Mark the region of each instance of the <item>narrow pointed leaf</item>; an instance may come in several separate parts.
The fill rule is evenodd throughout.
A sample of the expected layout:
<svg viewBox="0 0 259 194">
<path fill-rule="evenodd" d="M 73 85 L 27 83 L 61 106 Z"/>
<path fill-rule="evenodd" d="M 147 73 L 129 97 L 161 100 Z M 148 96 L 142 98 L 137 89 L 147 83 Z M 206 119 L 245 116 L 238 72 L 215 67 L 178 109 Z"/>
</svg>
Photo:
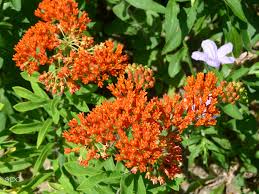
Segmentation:
<svg viewBox="0 0 259 194">
<path fill-rule="evenodd" d="M 34 165 L 33 171 L 34 175 L 38 173 L 38 172 L 42 167 L 43 163 L 48 155 L 49 154 L 51 153 L 51 150 L 54 145 L 54 143 L 50 143 L 46 145 L 45 145 L 42 150 L 41 153 L 37 159 Z"/>
<path fill-rule="evenodd" d="M 22 159 L 21 160 L 11 161 L 7 163 L 8 162 L 0 162 L 0 174 L 5 173 L 15 172 L 20 171 L 27 168 L 31 166 L 31 163 L 29 161 Z"/>
<path fill-rule="evenodd" d="M 10 128 L 9 130 L 16 134 L 26 134 L 35 132 L 39 130 L 42 126 L 42 122 L 33 122 L 35 123 L 23 124 L 17 124 Z"/>
<path fill-rule="evenodd" d="M 236 119 L 238 120 L 242 120 L 243 118 L 242 114 L 241 113 L 237 107 L 238 106 L 231 104 L 229 104 L 227 105 L 222 108 L 225 113 L 231 117 Z"/>
<path fill-rule="evenodd" d="M 180 10 L 179 6 L 175 0 L 170 0 L 167 5 L 165 15 L 164 30 L 165 28 L 165 36 L 166 42 L 164 47 L 162 51 L 162 54 L 165 54 L 175 49 L 179 46 L 180 46 L 182 39 L 182 32 L 180 26 L 179 20 L 178 20 L 177 16 L 180 11 Z"/>
<path fill-rule="evenodd" d="M 46 101 L 42 101 L 38 102 L 26 101 L 28 102 L 22 102 L 17 104 L 13 106 L 14 109 L 20 112 L 25 112 L 39 108 L 43 107 L 46 103 Z"/>
<path fill-rule="evenodd" d="M 227 5 L 233 12 L 238 18 L 245 22 L 247 22 L 247 21 L 246 17 L 242 8 L 242 5 L 240 0 L 224 0 L 224 1 Z"/>
<path fill-rule="evenodd" d="M 164 13 L 165 11 L 165 7 L 160 4 L 155 2 L 156 1 L 150 0 L 143 0 L 139 1 L 135 0 L 126 0 L 128 3 L 135 7 L 140 9 L 149 10 L 160 13 Z"/>
<path fill-rule="evenodd" d="M 43 124 L 42 129 L 41 127 L 38 134 L 37 143 L 37 150 L 43 141 L 46 135 L 46 134 L 52 123 L 52 119 L 47 119 Z"/>
</svg>

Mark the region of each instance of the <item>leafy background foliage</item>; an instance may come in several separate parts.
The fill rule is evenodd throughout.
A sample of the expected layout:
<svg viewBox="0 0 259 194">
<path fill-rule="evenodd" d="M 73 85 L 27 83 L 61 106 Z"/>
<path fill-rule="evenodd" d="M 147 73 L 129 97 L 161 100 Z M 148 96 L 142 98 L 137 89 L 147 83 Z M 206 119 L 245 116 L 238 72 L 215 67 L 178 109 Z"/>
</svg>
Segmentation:
<svg viewBox="0 0 259 194">
<path fill-rule="evenodd" d="M 219 45 L 229 41 L 234 44 L 234 55 L 239 61 L 234 65 L 224 65 L 217 74 L 220 80 L 237 81 L 242 81 L 247 89 L 248 101 L 234 105 L 221 106 L 223 114 L 218 120 L 216 127 L 188 129 L 183 136 L 183 145 L 185 149 L 183 166 L 184 180 L 179 177 L 166 186 L 152 186 L 148 184 L 141 174 L 134 176 L 120 163 L 116 162 L 111 158 L 102 163 L 93 160 L 93 167 L 85 168 L 79 166 L 73 154 L 64 155 L 64 141 L 60 133 L 69 127 L 65 124 L 81 111 L 88 112 L 93 107 L 109 97 L 105 92 L 90 84 L 82 88 L 74 95 L 67 93 L 63 96 L 52 96 L 44 91 L 35 77 L 30 77 L 25 73 L 20 73 L 12 61 L 13 48 L 26 30 L 38 20 L 32 15 L 39 2 L 35 0 L 28 1 L 24 0 L 0 0 L 0 177 L 0 187 L 3 193 L 14 191 L 20 193 L 86 193 L 155 193 L 167 193 L 173 190 L 189 193 L 207 190 L 212 193 L 241 192 L 248 193 L 259 192 L 259 178 L 258 174 L 259 164 L 258 102 L 259 72 L 258 54 L 259 40 L 259 27 L 258 23 L 259 5 L 257 0 L 244 1 L 234 0 L 163 0 L 159 1 L 149 0 L 98 0 L 78 1 L 81 9 L 87 11 L 93 20 L 90 27 L 90 33 L 97 42 L 110 38 L 114 39 L 124 44 L 131 61 L 143 64 L 153 68 L 156 76 L 156 86 L 152 94 L 160 96 L 167 91 L 171 95 L 183 85 L 187 75 L 209 70 L 200 63 L 194 63 L 190 57 L 191 52 L 199 49 L 202 40 L 209 39 L 216 41 Z M 14 182 L 6 181 L 5 177 L 19 177 L 19 181 Z M 48 192 L 50 186 L 52 190 Z"/>
</svg>

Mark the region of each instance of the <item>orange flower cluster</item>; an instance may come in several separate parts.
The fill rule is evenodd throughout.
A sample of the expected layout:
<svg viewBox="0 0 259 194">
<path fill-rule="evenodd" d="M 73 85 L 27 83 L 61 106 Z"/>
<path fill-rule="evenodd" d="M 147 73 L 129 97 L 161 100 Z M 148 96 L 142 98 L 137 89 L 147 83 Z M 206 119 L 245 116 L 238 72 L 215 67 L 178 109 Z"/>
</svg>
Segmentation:
<svg viewBox="0 0 259 194">
<path fill-rule="evenodd" d="M 57 22 L 65 33 L 70 32 L 81 32 L 87 29 L 87 25 L 90 21 L 86 12 L 81 12 L 83 13 L 79 16 L 78 4 L 73 0 L 43 0 L 39 5 L 37 10 L 35 12 L 35 16 L 40 17 L 43 21 L 48 22 L 54 23 L 55 25 Z"/>
<path fill-rule="evenodd" d="M 121 44 L 118 44 L 116 50 L 113 42 L 109 40 L 103 43 L 96 45 L 92 48 L 92 53 L 86 50 L 79 50 L 78 55 L 74 58 L 74 62 L 73 66 L 71 70 L 71 75 L 73 80 L 82 80 L 83 83 L 86 84 L 90 82 L 98 83 L 98 86 L 101 87 L 103 86 L 103 82 L 109 78 L 109 75 L 114 76 L 118 76 L 121 74 L 123 74 L 126 67 L 125 63 L 127 60 L 127 55 L 122 55 L 122 51 L 123 47 Z"/>
<path fill-rule="evenodd" d="M 13 57 L 13 59 L 16 63 L 16 65 L 21 68 L 20 69 L 24 71 L 28 71 L 30 74 L 34 72 L 39 70 L 39 65 L 45 65 L 48 61 L 47 51 L 51 51 L 59 45 L 59 41 L 57 35 L 57 28 L 51 24 L 49 23 L 39 22 L 34 26 L 33 26 L 27 31 L 23 37 L 16 46 L 14 50 L 16 51 L 16 53 Z"/>
<path fill-rule="evenodd" d="M 183 99 L 181 103 L 186 112 L 186 116 L 184 118 L 186 124 L 190 124 L 192 123 L 197 126 L 201 126 L 216 125 L 216 118 L 219 114 L 219 111 L 216 106 L 218 102 L 218 97 L 223 95 L 222 85 L 217 86 L 217 78 L 211 71 L 205 75 L 202 73 L 198 73 L 196 79 L 192 76 L 187 78 L 187 84 L 184 89 Z M 185 125 L 182 129 L 186 128 Z"/>
<path fill-rule="evenodd" d="M 124 76 L 120 76 L 116 85 L 112 84 L 109 85 L 108 88 L 112 93 L 114 96 L 118 98 L 123 97 L 127 95 L 129 91 L 138 93 L 139 91 L 154 87 L 155 80 L 153 76 L 153 72 L 151 69 L 143 67 L 142 65 L 138 66 L 135 64 L 130 65 L 130 63 L 127 67 L 126 71 L 127 75 L 127 79 L 126 80 Z"/>
<path fill-rule="evenodd" d="M 62 94 L 67 87 L 72 94 L 80 88 L 80 83 L 87 84 L 90 82 L 96 83 L 102 88 L 103 82 L 111 76 L 118 76 L 125 71 L 127 60 L 127 55 L 122 54 L 123 45 L 119 44 L 116 47 L 113 41 L 108 41 L 95 45 L 92 37 L 84 35 L 84 31 L 87 29 L 87 25 L 90 21 L 86 12 L 79 12 L 77 3 L 73 0 L 43 0 L 35 12 L 36 16 L 40 17 L 44 21 L 39 21 L 37 24 L 27 31 L 15 48 L 16 53 L 13 58 L 17 66 L 23 71 L 27 71 L 31 74 L 35 71 L 40 71 L 40 65 L 48 65 L 50 66 L 48 71 L 41 72 L 39 79 L 46 87 L 46 90 L 50 91 L 54 94 L 57 93 Z"/>
<path fill-rule="evenodd" d="M 181 172 L 180 165 L 182 160 L 181 149 L 179 145 L 181 141 L 180 135 L 184 129 L 191 125 L 199 126 L 216 125 L 216 116 L 220 113 L 217 108 L 218 100 L 224 96 L 225 87 L 229 88 L 224 82 L 217 86 L 217 77 L 211 72 L 205 75 L 202 73 L 198 73 L 197 77 L 191 76 L 187 78 L 187 84 L 183 89 L 183 93 L 171 97 L 166 95 L 161 99 L 155 98 L 148 100 L 146 89 L 153 87 L 154 83 L 153 72 L 147 68 L 133 64 L 128 66 L 126 70 L 126 75 L 121 75 L 116 84 L 111 84 L 107 87 L 112 93 L 116 97 L 114 101 L 107 101 L 95 108 L 86 117 L 82 112 L 78 116 L 78 120 L 74 119 L 69 122 L 70 130 L 63 133 L 64 138 L 68 141 L 86 147 L 89 151 L 85 160 L 81 160 L 81 164 L 88 165 L 88 161 L 94 158 L 107 158 L 107 155 L 113 156 L 118 161 L 123 161 L 126 167 L 130 169 L 133 174 L 139 171 L 146 174 L 146 178 L 150 179 L 154 184 L 158 183 L 162 184 L 168 179 L 173 179 L 175 175 Z M 101 151 L 96 147 L 97 143 L 105 146 L 105 151 Z M 109 150 L 117 150 L 111 153 L 106 152 Z"/>
<path fill-rule="evenodd" d="M 180 138 L 178 132 L 170 130 L 170 126 L 163 123 L 170 123 L 170 112 L 165 111 L 163 101 L 156 98 L 149 101 L 147 98 L 145 89 L 154 86 L 154 80 L 151 70 L 143 67 L 139 67 L 132 65 L 127 68 L 127 78 L 120 76 L 116 85 L 111 85 L 108 87 L 117 99 L 113 101 L 107 101 L 93 109 L 91 113 L 85 116 L 82 113 L 78 115 L 79 123 L 75 118 L 69 122 L 70 130 L 63 133 L 64 138 L 69 142 L 86 146 L 90 151 L 91 158 L 88 153 L 86 159 L 82 163 L 87 165 L 89 160 L 97 157 L 96 154 L 102 156 L 106 154 L 99 152 L 95 146 L 96 143 L 101 143 L 110 147 L 114 146 L 117 151 L 114 156 L 117 161 L 123 161 L 126 167 L 132 169 L 132 173 L 138 171 L 147 173 L 147 177 L 155 183 L 158 182 L 163 183 L 167 177 L 171 179 L 180 171 L 179 164 L 181 160 L 181 149 L 179 145 Z M 168 134 L 163 136 L 163 131 Z M 95 154 L 92 154 L 95 149 Z"/>
</svg>

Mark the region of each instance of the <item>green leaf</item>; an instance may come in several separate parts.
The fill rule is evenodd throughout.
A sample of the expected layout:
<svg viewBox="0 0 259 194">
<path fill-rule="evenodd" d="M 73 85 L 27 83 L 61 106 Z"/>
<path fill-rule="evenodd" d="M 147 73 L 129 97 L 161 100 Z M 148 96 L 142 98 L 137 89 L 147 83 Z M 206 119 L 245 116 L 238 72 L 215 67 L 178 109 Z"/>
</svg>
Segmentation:
<svg viewBox="0 0 259 194">
<path fill-rule="evenodd" d="M 52 123 L 52 119 L 47 119 L 43 124 L 42 129 L 41 127 L 38 134 L 37 143 L 37 150 L 43 141 L 46 135 L 46 134 Z"/>
<path fill-rule="evenodd" d="M 20 11 L 21 9 L 21 0 L 11 0 L 12 3 L 16 11 Z"/>
<path fill-rule="evenodd" d="M 0 113 L 0 132 L 5 129 L 6 125 L 7 117 L 5 113 L 1 112 Z"/>
<path fill-rule="evenodd" d="M 74 188 L 72 184 L 71 183 L 71 182 L 67 176 L 63 173 L 62 174 L 60 178 L 59 177 L 59 182 L 60 182 L 65 191 L 68 191 L 65 193 L 76 193 L 74 190 Z"/>
<path fill-rule="evenodd" d="M 234 52 L 234 56 L 239 57 L 239 56 L 241 53 L 243 46 L 243 42 L 242 37 L 240 33 L 229 21 L 228 25 L 229 31 L 226 35 L 226 37 L 227 41 L 233 43 L 234 47 L 233 54 Z"/>
<path fill-rule="evenodd" d="M 63 191 L 64 189 L 62 185 L 57 183 L 50 182 L 48 183 L 50 187 L 54 189 L 59 191 Z"/>
<path fill-rule="evenodd" d="M 120 182 L 120 194 L 126 194 L 135 193 L 133 192 L 134 190 L 134 175 L 132 174 L 124 176 L 123 176 Z"/>
<path fill-rule="evenodd" d="M 196 14 L 197 16 L 196 8 L 195 6 L 190 8 L 185 8 L 184 10 L 186 13 L 186 18 L 188 18 L 186 22 L 187 22 L 188 31 L 186 32 L 188 33 L 190 32 L 196 20 Z"/>
<path fill-rule="evenodd" d="M 78 164 L 78 162 L 68 162 L 64 164 L 65 169 L 72 175 L 77 176 L 94 176 L 101 173 L 102 171 L 93 167 L 84 167 Z"/>
<path fill-rule="evenodd" d="M 225 138 L 219 137 L 221 138 L 212 136 L 212 139 L 219 145 L 223 148 L 227 150 L 231 150 L 231 144 L 229 140 Z"/>
<path fill-rule="evenodd" d="M 29 161 L 22 159 L 20 160 L 5 162 L 0 162 L 0 174 L 3 173 L 7 173 L 20 171 L 25 169 L 31 166 L 31 163 Z"/>
<path fill-rule="evenodd" d="M 39 73 L 37 72 L 36 74 L 36 72 L 31 75 L 27 73 L 29 72 L 23 71 L 25 72 L 21 72 L 20 74 L 22 77 L 24 79 L 31 82 L 36 82 L 37 84 L 38 80 L 38 77 Z"/>
<path fill-rule="evenodd" d="M 153 194 L 164 194 L 169 192 L 165 192 L 168 190 L 167 189 L 165 185 L 162 185 L 157 187 L 147 190 Z"/>
<path fill-rule="evenodd" d="M 151 10 L 155 12 L 161 13 L 165 13 L 165 7 L 160 4 L 155 2 L 156 1 L 150 0 L 143 0 L 139 1 L 133 0 L 126 0 L 129 4 L 137 8 L 147 10 Z"/>
<path fill-rule="evenodd" d="M 228 163 L 226 161 L 225 155 L 221 153 L 216 152 L 212 152 L 212 157 L 216 159 L 220 164 L 223 168 L 227 169 L 228 165 Z"/>
<path fill-rule="evenodd" d="M 257 174 L 257 170 L 258 171 L 256 167 L 256 166 L 253 165 L 249 163 L 244 163 L 244 165 L 247 171 L 251 172 L 252 173 Z"/>
<path fill-rule="evenodd" d="M 37 96 L 33 93 L 25 88 L 18 86 L 14 86 L 16 87 L 13 87 L 14 92 L 19 96 L 26 99 L 33 101 L 31 102 L 36 102 L 43 101 L 43 99 L 42 99 L 38 96 Z"/>
<path fill-rule="evenodd" d="M 205 140 L 204 143 L 205 148 L 215 152 L 221 153 L 222 151 L 223 150 L 219 148 L 216 144 L 211 141 L 207 139 L 203 139 Z"/>
<path fill-rule="evenodd" d="M 196 0 L 191 0 L 191 6 L 194 6 Z"/>
<path fill-rule="evenodd" d="M 87 104 L 88 102 L 88 100 L 92 100 L 92 98 L 89 99 L 89 95 L 93 94 L 92 93 L 80 96 L 71 95 L 69 92 L 65 92 L 65 94 L 68 99 L 70 104 L 74 105 L 79 111 L 84 112 L 89 112 L 89 109 Z"/>
<path fill-rule="evenodd" d="M 40 169 L 41 167 L 42 169 L 42 165 L 46 158 L 51 152 L 51 150 L 54 145 L 54 143 L 50 143 L 46 145 L 45 145 L 42 150 L 34 165 L 33 170 L 34 175 L 36 175 Z"/>
<path fill-rule="evenodd" d="M 167 5 L 165 15 L 164 29 L 165 31 L 165 45 L 162 51 L 162 54 L 165 54 L 171 51 L 172 51 L 180 45 L 182 41 L 182 32 L 180 26 L 179 20 L 178 20 L 177 16 L 180 11 L 179 5 L 177 4 L 175 0 L 170 0 Z"/>
<path fill-rule="evenodd" d="M 122 162 L 118 162 L 117 160 L 116 164 L 116 168 L 115 166 L 116 171 L 121 172 L 126 172 L 127 170 L 127 169 L 123 164 Z"/>
<path fill-rule="evenodd" d="M 110 157 L 110 158 L 105 160 L 103 165 L 104 165 L 105 170 L 107 171 L 111 171 L 115 170 L 115 165 L 112 157 Z"/>
<path fill-rule="evenodd" d="M 111 186 L 107 185 L 103 186 L 102 185 L 98 185 L 94 188 L 98 193 L 99 194 L 115 194 L 115 193 Z"/>
<path fill-rule="evenodd" d="M 4 63 L 4 60 L 1 56 L 0 58 L 0 69 L 1 69 Z"/>
<path fill-rule="evenodd" d="M 102 178 L 103 179 L 107 176 L 103 173 L 100 173 L 100 174 L 93 176 L 92 176 L 89 178 L 88 178 L 82 182 L 80 184 L 77 188 L 76 190 L 80 191 L 84 191 L 84 190 L 93 188 L 94 186 L 100 184 L 98 183 L 102 182 Z"/>
<path fill-rule="evenodd" d="M 192 144 L 196 144 L 201 141 L 202 137 L 203 136 L 197 135 L 193 135 L 188 138 L 183 138 L 182 144 L 184 147 L 194 145 Z"/>
<path fill-rule="evenodd" d="M 236 119 L 238 120 L 242 120 L 243 118 L 243 117 L 237 106 L 232 104 L 227 104 L 229 105 L 225 105 L 222 109 L 225 113 L 231 117 Z"/>
<path fill-rule="evenodd" d="M 240 69 L 234 70 L 232 74 L 231 73 L 230 78 L 234 81 L 235 81 L 244 76 L 248 74 L 249 70 L 249 68 L 241 67 Z"/>
<path fill-rule="evenodd" d="M 59 101 L 60 103 L 60 98 L 56 98 L 58 97 L 54 98 L 51 102 L 51 106 L 50 104 L 51 108 L 51 115 L 53 119 L 53 122 L 56 124 L 58 124 L 60 118 L 60 114 L 58 109 Z"/>
<path fill-rule="evenodd" d="M 207 135 L 218 134 L 218 131 L 214 128 L 216 127 L 210 127 L 208 128 L 207 128 L 204 130 L 202 131 Z"/>
<path fill-rule="evenodd" d="M 115 5 L 112 9 L 115 15 L 123 21 L 124 21 L 130 18 L 129 13 L 128 15 L 128 10 L 129 4 L 125 1 L 121 1 L 119 4 Z"/>
<path fill-rule="evenodd" d="M 39 108 L 43 107 L 46 103 L 46 101 L 42 101 L 38 102 L 26 101 L 28 102 L 22 102 L 17 104 L 13 106 L 14 109 L 20 112 L 25 112 Z"/>
<path fill-rule="evenodd" d="M 10 182 L 7 181 L 3 178 L 5 177 L 0 177 L 0 185 L 8 186 L 11 187 L 11 186 Z"/>
<path fill-rule="evenodd" d="M 14 110 L 13 112 L 12 106 L 10 102 L 6 96 L 5 95 L 5 90 L 2 88 L 0 88 L 0 101 L 3 105 L 4 103 L 4 106 L 2 110 L 2 113 L 3 111 L 6 115 L 10 115 L 13 114 Z"/>
<path fill-rule="evenodd" d="M 36 72 L 31 75 L 30 75 L 26 72 L 22 72 L 20 73 L 23 78 L 24 79 L 28 81 L 30 81 L 31 85 L 31 86 L 33 90 L 36 95 L 41 97 L 45 99 L 49 99 L 49 97 L 45 91 L 41 88 L 37 82 L 38 82 L 38 76 L 39 76 Z"/>
<path fill-rule="evenodd" d="M 247 29 L 242 29 L 241 32 L 244 45 L 244 48 L 249 51 L 252 52 L 254 52 L 252 50 L 251 39 Z"/>
<path fill-rule="evenodd" d="M 171 181 L 168 183 L 168 186 L 172 189 L 176 191 L 179 191 L 180 189 L 180 185 L 183 181 L 184 179 L 181 177 L 177 177 L 175 178 Z"/>
<path fill-rule="evenodd" d="M 202 150 L 201 144 L 196 145 L 194 144 L 189 147 L 190 152 L 189 161 L 188 160 L 189 164 L 190 166 L 194 161 L 196 157 L 198 157 Z"/>
<path fill-rule="evenodd" d="M 249 68 L 249 70 L 248 74 L 251 75 L 256 74 L 254 75 L 259 75 L 259 62 L 258 62 L 254 64 Z"/>
<path fill-rule="evenodd" d="M 9 130 L 16 134 L 25 134 L 32 133 L 38 131 L 39 131 L 39 130 L 42 126 L 42 122 L 37 121 L 37 122 L 26 124 L 17 124 L 10 128 Z"/>
<path fill-rule="evenodd" d="M 137 185 L 137 193 L 142 194 L 146 194 L 146 189 L 143 179 L 141 175 L 138 176 Z"/>
<path fill-rule="evenodd" d="M 114 171 L 107 171 L 109 172 L 105 172 L 107 177 L 108 178 L 106 178 L 103 180 L 102 181 L 103 183 L 108 184 L 114 184 L 119 185 L 122 175 L 122 173 Z"/>
<path fill-rule="evenodd" d="M 50 173 L 44 173 L 40 174 L 32 179 L 29 183 L 25 185 L 25 188 L 34 189 L 38 188 L 36 187 L 38 186 L 46 180 L 52 175 L 53 175 L 53 172 L 48 172 Z"/>
<path fill-rule="evenodd" d="M 45 99 L 49 99 L 49 97 L 45 91 L 40 87 L 38 83 L 35 82 L 31 82 L 31 86 L 35 94 Z"/>
<path fill-rule="evenodd" d="M 168 62 L 169 60 L 168 73 L 171 78 L 175 77 L 180 71 L 181 69 L 181 61 L 186 54 L 186 50 L 187 49 L 183 48 L 182 49 L 176 52 L 175 54 L 171 55 L 167 55 L 166 58 Z"/>
<path fill-rule="evenodd" d="M 0 30 L 11 30 L 13 27 L 13 25 L 7 22 L 2 21 L 1 23 L 0 21 Z"/>
<path fill-rule="evenodd" d="M 212 190 L 211 190 L 210 194 L 223 194 L 224 193 L 225 185 L 226 184 L 221 184 L 221 185 Z"/>
<path fill-rule="evenodd" d="M 77 190 L 82 191 L 87 190 L 85 189 L 90 189 L 94 187 L 100 183 L 103 182 L 108 182 L 113 181 L 111 180 L 115 177 L 107 176 L 108 175 L 104 172 L 99 174 L 98 174 L 94 176 L 92 176 L 84 180 L 77 188 Z M 115 178 L 119 179 L 121 175 L 122 174 L 117 174 L 117 177 Z"/>
<path fill-rule="evenodd" d="M 247 22 L 247 20 L 242 8 L 241 1 L 239 0 L 224 0 L 224 1 L 229 8 L 230 6 L 230 8 L 236 16 L 240 19 L 245 22 Z"/>
</svg>

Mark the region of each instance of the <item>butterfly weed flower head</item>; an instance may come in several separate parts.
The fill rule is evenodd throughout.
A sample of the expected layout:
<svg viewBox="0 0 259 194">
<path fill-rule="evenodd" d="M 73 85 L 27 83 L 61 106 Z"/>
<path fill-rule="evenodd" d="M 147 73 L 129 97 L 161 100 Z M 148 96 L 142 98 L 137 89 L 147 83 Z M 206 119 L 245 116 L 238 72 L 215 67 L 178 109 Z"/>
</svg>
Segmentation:
<svg viewBox="0 0 259 194">
<path fill-rule="evenodd" d="M 126 69 L 125 72 L 127 76 L 126 77 L 123 75 L 118 78 L 118 82 L 114 85 L 115 84 L 110 84 L 108 87 L 114 96 L 118 97 L 117 98 L 126 96 L 127 95 L 129 90 L 133 91 L 136 93 L 154 87 L 155 79 L 153 76 L 153 71 L 149 68 L 145 67 L 141 65 L 132 64 L 132 65 L 129 64 Z"/>
<path fill-rule="evenodd" d="M 156 97 L 149 99 L 147 97 L 147 89 L 152 88 L 155 80 L 153 76 L 153 72 L 148 68 L 134 64 L 127 67 L 124 75 L 120 75 L 116 84 L 111 84 L 107 87 L 115 97 L 115 99 L 107 101 L 96 107 L 87 115 L 80 113 L 77 120 L 73 118 L 69 123 L 70 130 L 64 132 L 63 136 L 67 141 L 83 147 L 88 151 L 84 159 L 80 159 L 80 163 L 87 166 L 90 160 L 97 158 L 101 158 L 105 159 L 112 156 L 118 161 L 123 162 L 126 167 L 133 173 L 141 172 L 146 174 L 144 176 L 155 184 L 159 183 L 163 184 L 169 180 L 174 179 L 177 174 L 181 173 L 182 151 L 180 145 L 181 139 L 180 134 L 187 128 L 192 125 L 197 126 L 207 126 L 216 124 L 216 118 L 220 113 L 217 106 L 221 99 L 225 94 L 227 83 L 218 83 L 215 74 L 211 72 L 206 74 L 198 72 L 197 76 L 188 76 L 186 85 L 183 89 L 183 93 L 172 96 L 165 95 L 160 100 Z M 96 144 L 100 144 L 105 145 L 105 150 L 100 150 Z M 109 154 L 106 150 L 112 150 Z"/>
<path fill-rule="evenodd" d="M 146 89 L 152 87 L 154 83 L 146 84 L 154 81 L 151 69 L 133 64 L 128 66 L 126 74 L 119 77 L 117 84 L 111 84 L 108 88 L 116 98 L 112 101 L 106 101 L 92 110 L 88 115 L 80 114 L 78 116 L 80 122 L 74 119 L 69 122 L 70 129 L 63 133 L 64 138 L 69 142 L 85 146 L 88 152 L 84 160 L 81 160 L 81 164 L 88 165 L 89 160 L 96 158 L 96 155 L 108 157 L 94 145 L 98 144 L 107 145 L 107 150 L 116 150 L 116 152 L 111 153 L 117 161 L 122 161 L 126 167 L 130 169 L 132 173 L 141 172 L 146 173 L 146 177 L 154 183 L 158 183 L 163 184 L 166 179 L 173 179 L 175 175 L 181 172 L 180 165 L 182 159 L 180 143 L 181 139 L 177 131 L 170 131 L 170 112 L 165 111 L 165 103 L 156 97 L 148 101 Z M 165 130 L 167 135 L 162 135 Z"/>
<path fill-rule="evenodd" d="M 26 71 L 30 74 L 36 71 L 40 72 L 39 81 L 46 86 L 46 90 L 54 94 L 61 94 L 67 89 L 72 93 L 76 92 L 80 87 L 81 84 L 96 83 L 99 87 L 103 87 L 103 82 L 111 76 L 118 76 L 123 73 L 126 67 L 128 56 L 122 53 L 123 46 L 119 44 L 116 45 L 113 41 L 109 40 L 99 44 L 94 43 L 93 37 L 85 35 L 85 31 L 90 21 L 86 12 L 78 10 L 78 4 L 73 0 L 43 0 L 35 12 L 36 16 L 40 17 L 44 21 L 39 21 L 37 24 L 27 31 L 15 48 L 16 53 L 13 58 L 17 65 L 22 71 Z M 44 71 L 40 67 L 44 65 L 50 68 Z"/>
<path fill-rule="evenodd" d="M 40 18 L 44 21 L 46 22 L 50 22 L 57 25 L 58 24 L 63 31 L 63 32 L 68 33 L 76 33 L 80 33 L 85 30 L 86 30 L 87 26 L 87 24 L 91 21 L 89 18 L 87 13 L 83 11 L 84 12 L 79 12 L 78 8 L 78 4 L 73 0 L 43 0 L 39 5 L 37 10 L 35 11 L 35 15 Z"/>
<path fill-rule="evenodd" d="M 172 114 L 172 125 L 176 127 L 179 131 L 181 133 L 187 128 L 192 125 L 197 126 L 207 126 L 216 125 L 217 121 L 216 118 L 220 115 L 220 111 L 218 105 L 223 102 L 224 103 L 230 103 L 235 104 L 240 98 L 241 94 L 244 90 L 240 84 L 241 83 L 231 82 L 229 83 L 224 81 L 218 84 L 218 80 L 216 76 L 213 72 L 208 72 L 207 74 L 199 73 L 195 76 L 191 76 L 187 77 L 187 82 L 183 89 L 182 93 L 176 95 L 172 98 L 164 98 L 167 100 L 166 104 L 170 104 L 169 108 Z"/>
<path fill-rule="evenodd" d="M 208 39 L 203 41 L 201 45 L 203 49 L 203 52 L 197 51 L 193 52 L 191 57 L 195 60 L 200 61 L 202 61 L 206 63 L 210 66 L 212 67 L 219 68 L 220 66 L 220 64 L 231 64 L 235 62 L 235 59 L 236 58 L 227 56 L 227 55 L 231 53 L 233 49 L 233 47 L 232 43 L 229 43 L 225 44 L 218 49 L 214 41 Z"/>
<path fill-rule="evenodd" d="M 17 53 L 13 56 L 13 60 L 17 63 L 15 64 L 23 71 L 28 71 L 31 75 L 34 71 L 38 71 L 40 65 L 45 65 L 49 62 L 48 61 L 47 51 L 51 51 L 55 49 L 59 44 L 58 36 L 57 34 L 58 30 L 55 26 L 50 23 L 40 22 L 39 22 L 34 26 L 33 26 L 27 31 L 23 37 L 19 42 L 14 49 Z"/>
</svg>

